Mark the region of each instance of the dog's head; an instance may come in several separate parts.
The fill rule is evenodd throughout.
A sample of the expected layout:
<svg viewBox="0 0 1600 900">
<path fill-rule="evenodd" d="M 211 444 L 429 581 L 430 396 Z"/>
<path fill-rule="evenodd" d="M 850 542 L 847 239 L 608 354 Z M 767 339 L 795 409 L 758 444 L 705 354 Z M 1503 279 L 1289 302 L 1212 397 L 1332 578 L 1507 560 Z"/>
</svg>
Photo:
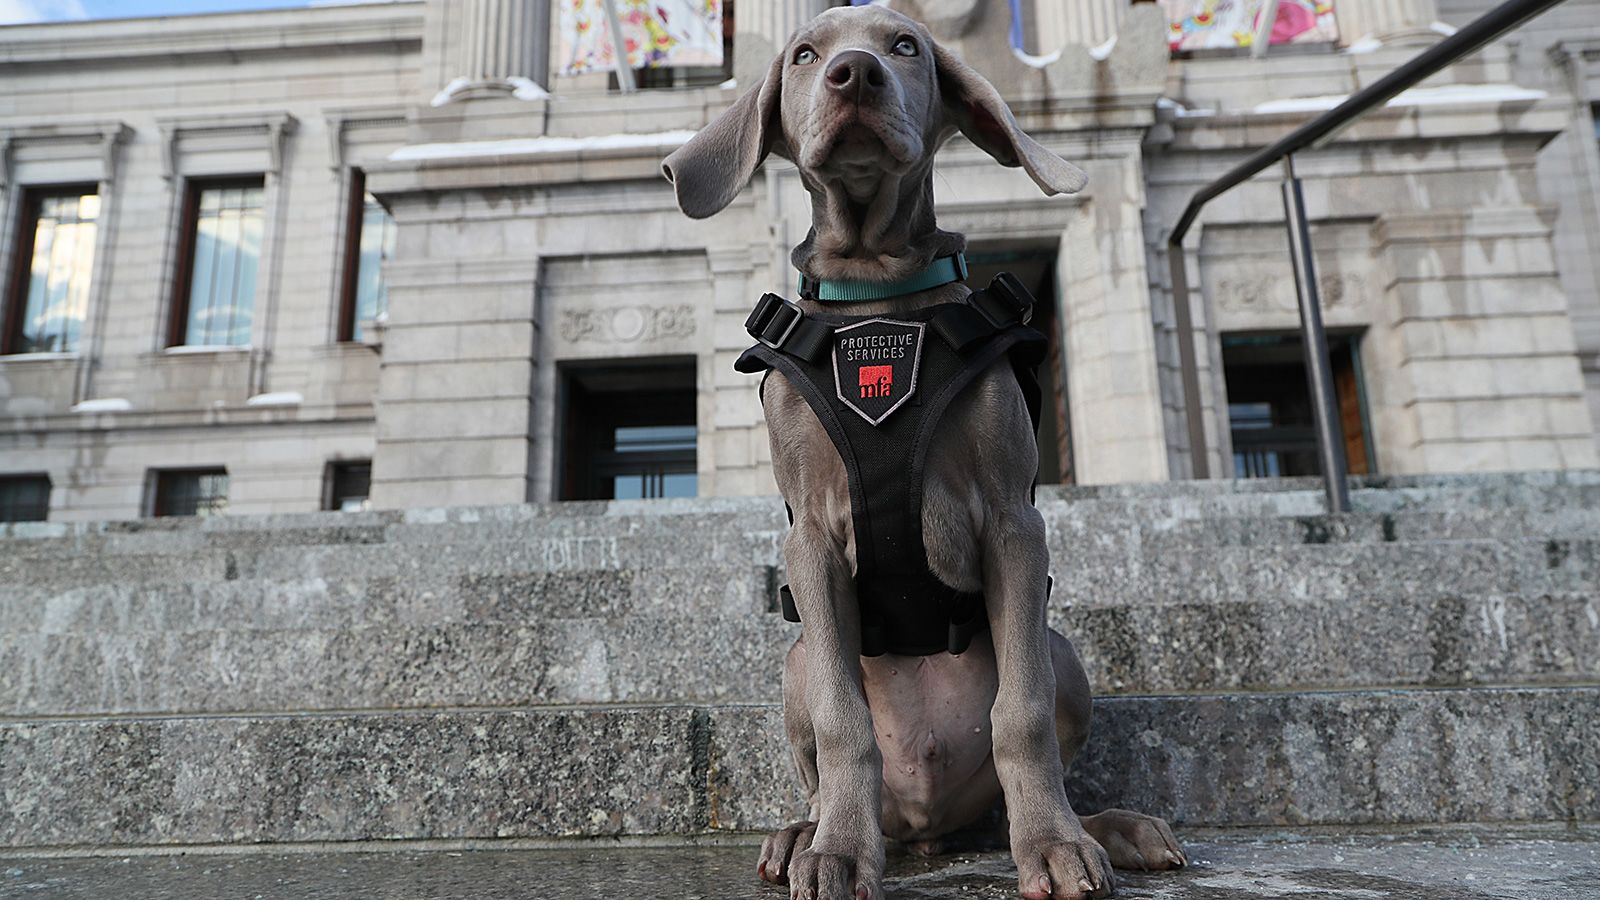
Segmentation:
<svg viewBox="0 0 1600 900">
<path fill-rule="evenodd" d="M 1021 166 L 1046 194 L 1078 192 L 1086 182 L 1085 174 L 1023 133 L 995 87 L 963 61 L 937 45 L 927 28 L 901 14 L 877 5 L 827 10 L 795 33 L 760 85 L 747 91 L 733 106 L 665 160 L 663 173 L 674 184 L 680 208 L 692 218 L 707 218 L 730 204 L 766 156 L 771 152 L 795 162 L 808 191 L 828 194 L 856 209 L 859 228 L 885 193 L 885 184 L 924 183 L 938 147 L 958 130 L 1004 166 Z"/>
</svg>

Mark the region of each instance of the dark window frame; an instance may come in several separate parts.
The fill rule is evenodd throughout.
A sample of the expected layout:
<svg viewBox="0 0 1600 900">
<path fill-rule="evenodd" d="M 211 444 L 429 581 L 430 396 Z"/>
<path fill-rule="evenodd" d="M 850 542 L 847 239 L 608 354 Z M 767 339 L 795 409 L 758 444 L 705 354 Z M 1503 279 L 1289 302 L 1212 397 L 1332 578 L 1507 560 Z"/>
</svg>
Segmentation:
<svg viewBox="0 0 1600 900">
<path fill-rule="evenodd" d="M 163 481 L 170 477 L 189 476 L 198 477 L 219 475 L 228 479 L 228 492 L 223 495 L 224 507 L 231 496 L 231 476 L 225 466 L 199 466 L 195 467 L 164 468 L 150 470 L 149 483 L 150 498 L 147 515 L 154 518 L 194 516 L 198 513 L 174 513 L 164 506 Z"/>
<path fill-rule="evenodd" d="M 616 471 L 644 465 L 661 470 L 655 474 L 699 474 L 698 372 L 694 356 L 670 356 L 558 362 L 556 499 L 565 500 L 607 499 L 615 475 L 629 473 Z M 693 451 L 635 452 L 621 454 L 614 450 L 616 428 L 662 426 L 694 426 L 697 444 Z"/>
<path fill-rule="evenodd" d="M 54 486 L 47 472 L 9 472 L 0 475 L 0 485 L 19 482 L 43 482 L 45 490 L 44 495 L 44 503 L 37 518 L 15 517 L 11 515 L 12 506 L 7 503 L 0 503 L 0 524 L 20 522 L 48 521 L 50 509 L 50 500 Z"/>
<path fill-rule="evenodd" d="M 58 184 L 22 186 L 22 195 L 18 213 L 16 233 L 12 242 L 12 265 L 6 281 L 0 320 L 0 355 L 14 355 L 21 338 L 25 299 L 25 291 L 31 270 L 39 216 L 45 197 L 99 195 L 99 185 L 91 183 L 70 182 Z"/>
<path fill-rule="evenodd" d="M 321 507 L 323 511 L 341 511 L 338 501 L 342 498 L 338 489 L 341 472 L 364 466 L 367 470 L 367 478 L 368 492 L 366 496 L 370 501 L 371 492 L 371 471 L 372 461 L 368 459 L 339 459 L 328 461 L 325 467 L 324 475 Z"/>
<path fill-rule="evenodd" d="M 224 189 L 235 187 L 265 188 L 265 175 L 237 175 L 231 176 L 192 178 L 184 179 L 184 193 L 180 219 L 180 237 L 164 347 L 169 348 L 187 345 L 187 328 L 193 283 L 199 214 L 203 191 L 211 189 Z M 263 197 L 263 225 L 266 225 L 266 205 Z"/>
</svg>

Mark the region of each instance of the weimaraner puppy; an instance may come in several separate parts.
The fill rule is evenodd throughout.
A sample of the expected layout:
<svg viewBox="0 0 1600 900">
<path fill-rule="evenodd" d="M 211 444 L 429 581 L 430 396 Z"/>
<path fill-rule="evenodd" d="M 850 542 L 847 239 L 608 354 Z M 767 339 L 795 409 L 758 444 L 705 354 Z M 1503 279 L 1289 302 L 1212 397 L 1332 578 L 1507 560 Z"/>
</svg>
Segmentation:
<svg viewBox="0 0 1600 900">
<path fill-rule="evenodd" d="M 942 837 L 980 820 L 1003 795 L 1021 895 L 1035 900 L 1109 896 L 1113 867 L 1161 869 L 1185 865 L 1184 853 L 1164 821 L 1116 809 L 1079 819 L 1064 792 L 1064 771 L 1089 735 L 1091 700 L 1086 677 L 1071 643 L 1046 625 L 1048 555 L 1044 523 L 1030 496 L 1038 461 L 1032 423 L 1017 378 L 1002 359 L 961 392 L 946 412 L 927 457 L 922 517 L 929 568 L 954 590 L 982 593 L 991 628 L 960 655 L 863 657 L 854 576 L 856 562 L 847 477 L 839 452 L 800 393 L 778 372 L 769 379 L 763 397 L 776 480 L 794 515 L 784 551 L 793 596 L 805 629 L 787 656 L 783 689 L 786 731 L 808 795 L 810 819 L 774 833 L 763 845 L 757 873 L 768 882 L 788 884 L 795 900 L 882 899 L 886 835 L 929 853 L 940 850 Z M 694 219 L 711 216 L 731 203 L 769 152 L 793 161 L 812 199 L 813 228 L 791 257 L 799 271 L 814 278 L 894 282 L 965 246 L 963 237 L 936 227 L 931 177 L 935 150 L 958 130 L 1003 165 L 1021 168 L 1048 194 L 1078 191 L 1086 175 L 1024 134 L 992 84 L 933 40 L 923 25 L 881 6 L 830 9 L 797 31 L 760 83 L 663 163 L 683 211 Z M 967 298 L 969 289 L 956 282 L 927 291 L 849 305 L 850 314 L 891 315 Z M 821 311 L 816 301 L 801 301 L 808 313 Z"/>
</svg>

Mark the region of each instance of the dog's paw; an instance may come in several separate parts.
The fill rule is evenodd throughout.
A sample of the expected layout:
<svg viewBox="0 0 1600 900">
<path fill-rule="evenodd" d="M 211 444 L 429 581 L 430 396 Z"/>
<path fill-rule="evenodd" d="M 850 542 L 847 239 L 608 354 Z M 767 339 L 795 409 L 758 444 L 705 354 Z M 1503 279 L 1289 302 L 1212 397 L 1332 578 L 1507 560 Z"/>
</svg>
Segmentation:
<svg viewBox="0 0 1600 900">
<path fill-rule="evenodd" d="M 819 852 L 812 848 L 795 854 L 790 865 L 789 879 L 791 900 L 883 900 L 881 862 L 851 855 Z"/>
<path fill-rule="evenodd" d="M 803 821 L 794 823 L 770 835 L 763 841 L 757 872 L 760 879 L 769 883 L 779 885 L 788 883 L 788 871 L 793 857 L 809 848 L 815 833 L 816 823 Z"/>
<path fill-rule="evenodd" d="M 1087 833 L 1079 831 L 1077 835 L 1013 846 L 1013 855 L 1019 871 L 1019 893 L 1027 900 L 1080 900 L 1110 896 L 1114 888 L 1111 864 L 1105 850 Z"/>
<path fill-rule="evenodd" d="M 1187 865 L 1187 858 L 1167 823 L 1161 819 L 1120 809 L 1110 809 L 1081 820 L 1083 827 L 1106 851 L 1113 866 L 1120 869 L 1161 870 L 1180 868 Z"/>
</svg>

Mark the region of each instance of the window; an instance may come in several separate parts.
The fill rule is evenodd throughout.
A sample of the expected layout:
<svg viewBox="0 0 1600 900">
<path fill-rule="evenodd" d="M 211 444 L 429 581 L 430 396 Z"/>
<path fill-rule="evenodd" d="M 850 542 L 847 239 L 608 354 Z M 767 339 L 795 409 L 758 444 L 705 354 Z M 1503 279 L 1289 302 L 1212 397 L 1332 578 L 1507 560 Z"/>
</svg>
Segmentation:
<svg viewBox="0 0 1600 900">
<path fill-rule="evenodd" d="M 184 224 L 184 238 L 168 345 L 215 346 L 248 346 L 251 341 L 258 267 L 262 241 L 264 187 L 261 179 L 226 182 L 191 182 L 187 191 Z"/>
<path fill-rule="evenodd" d="M 152 514 L 157 517 L 180 516 L 194 516 L 205 517 L 225 512 L 228 504 L 229 477 L 225 469 L 207 469 L 203 470 L 165 470 L 155 472 L 155 487 Z"/>
<path fill-rule="evenodd" d="M 0 522 L 44 521 L 48 517 L 51 482 L 46 475 L 13 475 L 0 477 Z"/>
<path fill-rule="evenodd" d="M 95 251 L 100 198 L 92 188 L 26 191 L 14 258 L 15 262 L 0 348 L 0 353 L 75 352 L 86 313 Z"/>
<path fill-rule="evenodd" d="M 359 170 L 352 170 L 351 197 L 345 254 L 344 283 L 338 339 L 342 341 L 362 341 L 364 325 L 380 318 L 387 313 L 388 296 L 381 265 L 393 257 L 397 234 L 396 222 L 389 213 L 365 188 L 365 175 Z"/>
<path fill-rule="evenodd" d="M 669 361 L 603 365 L 584 364 L 566 367 L 562 378 L 563 450 L 562 499 L 648 499 L 697 496 L 697 439 L 694 361 Z"/>
<path fill-rule="evenodd" d="M 1302 344 L 1297 335 L 1224 335 L 1222 347 L 1236 478 L 1264 478 L 1319 475 L 1320 465 Z M 1367 474 L 1376 470 L 1360 374 L 1360 357 L 1355 337 L 1334 335 L 1329 338 L 1329 355 L 1350 474 Z"/>
<path fill-rule="evenodd" d="M 369 461 L 355 462 L 337 462 L 329 464 L 326 480 L 326 492 L 324 509 L 347 512 L 365 511 L 370 508 L 371 465 Z"/>
</svg>

